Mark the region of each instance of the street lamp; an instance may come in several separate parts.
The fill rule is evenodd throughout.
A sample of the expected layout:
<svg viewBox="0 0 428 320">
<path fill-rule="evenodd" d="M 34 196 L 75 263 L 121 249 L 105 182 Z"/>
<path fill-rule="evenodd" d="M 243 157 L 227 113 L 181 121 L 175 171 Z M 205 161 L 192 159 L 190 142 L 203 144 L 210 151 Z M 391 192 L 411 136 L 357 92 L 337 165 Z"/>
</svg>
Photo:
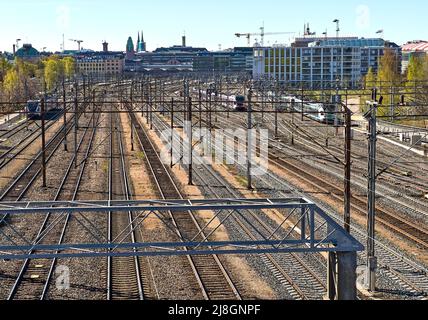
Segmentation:
<svg viewBox="0 0 428 320">
<path fill-rule="evenodd" d="M 335 19 L 334 21 L 333 19 L 333 23 L 336 23 L 337 28 L 336 29 L 336 37 L 339 38 L 340 27 L 339 25 L 340 21 L 339 19 Z"/>
<path fill-rule="evenodd" d="M 326 31 L 322 33 L 325 37 L 326 41 L 327 40 L 328 34 L 327 29 Z"/>
</svg>

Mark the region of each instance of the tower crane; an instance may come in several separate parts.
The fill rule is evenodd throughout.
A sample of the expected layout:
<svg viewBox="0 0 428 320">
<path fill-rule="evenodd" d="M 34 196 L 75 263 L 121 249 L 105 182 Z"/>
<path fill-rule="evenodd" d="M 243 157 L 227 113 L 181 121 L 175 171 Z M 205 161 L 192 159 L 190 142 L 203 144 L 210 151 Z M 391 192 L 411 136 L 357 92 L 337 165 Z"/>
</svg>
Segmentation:
<svg viewBox="0 0 428 320">
<path fill-rule="evenodd" d="M 235 36 L 239 38 L 242 37 L 246 37 L 248 41 L 248 45 L 250 48 L 251 44 L 251 37 L 256 36 L 260 36 L 261 38 L 261 46 L 264 46 L 264 37 L 267 36 L 276 35 L 295 34 L 295 32 L 270 32 L 266 33 L 264 27 L 261 27 L 260 30 L 262 32 L 258 33 L 236 33 Z"/>
<path fill-rule="evenodd" d="M 85 42 L 82 40 L 69 39 L 69 41 L 72 41 L 78 44 L 78 51 L 81 51 L 81 43 Z"/>
</svg>

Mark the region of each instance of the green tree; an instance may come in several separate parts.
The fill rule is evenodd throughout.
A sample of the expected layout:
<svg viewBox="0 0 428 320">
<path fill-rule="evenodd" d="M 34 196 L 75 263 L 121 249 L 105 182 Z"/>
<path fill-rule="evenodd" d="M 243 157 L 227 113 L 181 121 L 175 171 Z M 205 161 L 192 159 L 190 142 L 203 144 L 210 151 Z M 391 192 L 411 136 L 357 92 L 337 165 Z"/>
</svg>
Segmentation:
<svg viewBox="0 0 428 320">
<path fill-rule="evenodd" d="M 64 68 L 64 73 L 66 78 L 71 78 L 75 73 L 76 66 L 75 65 L 75 60 L 71 57 L 66 57 L 62 59 L 62 60 Z"/>
<path fill-rule="evenodd" d="M 370 67 L 368 72 L 366 76 L 365 77 L 365 87 L 366 89 L 370 89 L 376 86 L 376 84 L 377 78 L 375 73 L 374 73 L 372 68 Z"/>
<path fill-rule="evenodd" d="M 54 56 L 53 56 L 51 57 L 50 57 L 44 61 L 44 79 L 46 86 L 46 90 L 51 90 L 55 88 L 62 77 L 62 75 L 64 71 L 64 66 L 62 62 L 58 57 Z"/>
<path fill-rule="evenodd" d="M 15 96 L 16 96 L 18 90 L 19 82 L 19 77 L 18 73 L 15 69 L 11 68 L 6 73 L 4 78 L 3 85 L 5 92 L 8 93 L 9 97 L 11 98 Z"/>
<path fill-rule="evenodd" d="M 399 60 L 397 56 L 394 51 L 390 49 L 386 49 L 383 56 L 379 60 L 378 80 L 380 87 L 389 86 L 397 84 L 400 80 L 400 74 L 398 68 L 399 64 Z"/>
<path fill-rule="evenodd" d="M 426 77 L 426 76 L 424 68 L 425 59 L 421 57 L 416 57 L 412 55 L 410 59 L 407 71 L 407 81 L 409 85 L 412 85 L 412 82 L 419 81 L 423 81 Z"/>
<path fill-rule="evenodd" d="M 394 50 L 390 49 L 386 49 L 383 56 L 379 60 L 379 67 L 377 79 L 378 83 L 379 94 L 383 96 L 383 104 L 379 107 L 378 116 L 386 116 L 391 114 L 391 108 L 392 104 L 396 105 L 399 101 L 399 96 L 393 93 L 393 88 L 400 85 L 401 77 L 401 70 L 399 70 L 399 59 Z"/>
<path fill-rule="evenodd" d="M 0 56 L 0 82 L 3 82 L 3 80 L 8 70 L 10 70 L 12 67 L 12 65 L 8 62 L 6 58 L 2 56 Z"/>
</svg>

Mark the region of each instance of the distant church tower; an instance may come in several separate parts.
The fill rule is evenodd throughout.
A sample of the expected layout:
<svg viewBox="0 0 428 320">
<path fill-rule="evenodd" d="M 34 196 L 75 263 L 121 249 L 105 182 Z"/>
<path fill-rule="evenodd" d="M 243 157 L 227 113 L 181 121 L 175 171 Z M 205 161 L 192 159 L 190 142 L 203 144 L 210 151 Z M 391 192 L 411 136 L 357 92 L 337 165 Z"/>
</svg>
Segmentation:
<svg viewBox="0 0 428 320">
<path fill-rule="evenodd" d="M 129 37 L 127 42 L 126 49 L 126 59 L 133 59 L 135 56 L 134 44 L 132 38 L 133 37 Z"/>
<path fill-rule="evenodd" d="M 144 36 L 142 31 L 141 35 L 141 39 L 140 41 L 140 36 L 138 33 L 138 37 L 137 50 L 135 51 L 140 52 L 146 52 L 146 44 L 144 40 Z"/>
<path fill-rule="evenodd" d="M 140 41 L 141 43 L 140 39 L 140 35 L 138 32 L 138 38 L 136 46 L 136 50 L 134 51 L 139 52 L 140 52 L 139 47 L 140 49 Z"/>
</svg>

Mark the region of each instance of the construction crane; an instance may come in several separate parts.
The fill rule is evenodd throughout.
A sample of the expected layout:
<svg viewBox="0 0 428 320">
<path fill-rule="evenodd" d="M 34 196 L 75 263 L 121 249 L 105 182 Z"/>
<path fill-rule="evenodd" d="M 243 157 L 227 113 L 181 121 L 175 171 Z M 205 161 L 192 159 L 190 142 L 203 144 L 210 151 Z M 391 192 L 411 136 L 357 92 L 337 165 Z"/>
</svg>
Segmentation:
<svg viewBox="0 0 428 320">
<path fill-rule="evenodd" d="M 258 33 L 236 33 L 235 36 L 239 38 L 242 37 L 246 37 L 248 41 L 248 47 L 251 47 L 251 37 L 256 36 L 260 36 L 261 38 L 261 45 L 263 48 L 264 44 L 264 37 L 267 36 L 276 35 L 295 34 L 295 32 L 270 32 L 266 33 L 264 27 L 261 27 L 260 30 L 262 32 Z"/>
<path fill-rule="evenodd" d="M 81 43 L 85 42 L 82 40 L 69 39 L 69 41 L 72 41 L 78 44 L 78 51 L 81 51 Z"/>
</svg>

